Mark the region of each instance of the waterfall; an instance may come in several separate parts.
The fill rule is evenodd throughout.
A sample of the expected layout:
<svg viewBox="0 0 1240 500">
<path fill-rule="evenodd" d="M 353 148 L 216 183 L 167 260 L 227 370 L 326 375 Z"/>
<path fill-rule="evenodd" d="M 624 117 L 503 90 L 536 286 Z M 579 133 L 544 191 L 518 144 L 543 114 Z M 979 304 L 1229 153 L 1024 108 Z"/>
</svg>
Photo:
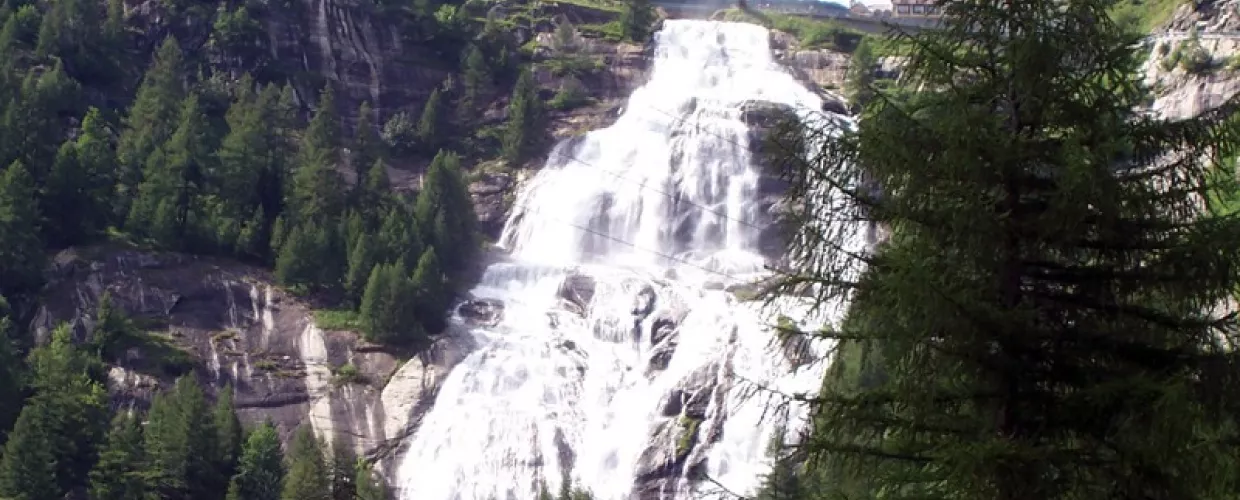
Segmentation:
<svg viewBox="0 0 1240 500">
<path fill-rule="evenodd" d="M 738 300 L 725 287 L 764 276 L 764 258 L 756 251 L 762 226 L 770 222 L 756 202 L 760 174 L 751 163 L 748 128 L 742 120 L 742 105 L 755 100 L 818 112 L 822 102 L 773 61 L 767 29 L 751 24 L 669 20 L 656 35 L 651 81 L 633 92 L 615 124 L 558 145 L 541 171 L 521 189 L 501 240 L 512 260 L 490 266 L 471 296 L 502 310 L 502 318 L 490 323 L 466 325 L 480 347 L 453 369 L 414 436 L 395 474 L 400 498 L 410 500 L 522 500 L 534 498 L 541 483 L 555 491 L 565 473 L 600 500 L 636 498 L 685 498 L 719 484 L 734 492 L 753 492 L 767 466 L 768 443 L 804 420 L 803 408 L 765 416 L 762 398 L 750 399 L 754 382 L 788 393 L 814 393 L 821 381 L 821 367 L 799 370 L 774 340 L 769 309 Z M 826 320 L 789 297 L 778 310 L 806 325 Z M 812 344 L 815 355 L 824 355 L 824 345 Z"/>
</svg>

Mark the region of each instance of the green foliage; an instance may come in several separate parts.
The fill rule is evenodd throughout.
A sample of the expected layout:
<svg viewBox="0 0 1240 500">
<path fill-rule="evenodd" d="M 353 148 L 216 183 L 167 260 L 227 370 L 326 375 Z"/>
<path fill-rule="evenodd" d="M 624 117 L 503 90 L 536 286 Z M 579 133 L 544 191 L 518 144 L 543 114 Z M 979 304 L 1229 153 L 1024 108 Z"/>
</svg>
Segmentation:
<svg viewBox="0 0 1240 500">
<path fill-rule="evenodd" d="M 419 195 L 414 208 L 414 218 L 422 233 L 422 240 L 427 245 L 440 249 L 439 261 L 445 273 L 455 282 L 465 275 L 478 252 L 478 236 L 472 202 L 461 169 L 459 157 L 454 153 L 441 151 L 432 162 L 424 178 L 423 192 Z"/>
<path fill-rule="evenodd" d="M 347 363 L 332 370 L 332 384 L 338 386 L 352 384 L 363 384 L 367 383 L 365 376 L 361 373 L 355 365 L 351 363 Z"/>
<path fill-rule="evenodd" d="M 414 302 L 417 292 L 411 279 L 404 274 L 403 264 L 379 264 L 374 267 L 369 277 L 359 312 L 364 332 L 368 340 L 375 342 L 417 346 L 425 343 L 427 339 L 425 331 L 408 305 Z"/>
<path fill-rule="evenodd" d="M 1171 17 L 1177 7 L 1184 4 L 1187 0 L 1119 0 L 1109 7 L 1110 16 L 1120 28 L 1141 35 L 1148 34 L 1163 26 Z"/>
<path fill-rule="evenodd" d="M 871 37 L 865 37 L 858 44 L 851 56 L 845 80 L 845 94 L 848 99 L 857 106 L 862 107 L 873 97 L 874 67 L 878 62 L 871 46 Z"/>
<path fill-rule="evenodd" d="M 403 156 L 413 152 L 417 143 L 416 126 L 406 112 L 398 112 L 385 123 L 382 133 L 382 139 L 395 156 Z"/>
<path fill-rule="evenodd" d="M 1240 102 L 1232 100 L 1217 111 L 1174 123 L 1139 111 L 1145 99 L 1132 32 L 1107 20 L 1108 1 L 1024 2 L 961 0 L 946 3 L 946 27 L 919 33 L 899 88 L 868 106 L 859 129 L 822 137 L 822 152 L 809 160 L 788 157 L 796 233 L 790 257 L 797 265 L 778 293 L 814 285 L 819 305 L 852 299 L 845 321 L 815 335 L 840 341 L 833 366 L 814 405 L 814 432 L 798 451 L 808 458 L 800 487 L 822 498 L 1082 499 L 1087 498 L 1230 498 L 1238 488 L 1234 391 L 1234 320 L 1215 308 L 1237 291 L 1239 218 L 1211 213 L 1198 200 L 1235 187 L 1234 175 L 1219 175 L 1217 161 L 1236 153 L 1240 137 L 1232 119 Z M 822 226 L 847 227 L 859 216 L 890 231 L 890 236 L 862 257 L 837 244 L 841 235 Z M 786 140 L 802 141 L 824 131 L 808 130 Z M 859 186 L 865 189 L 843 191 L 832 186 Z"/>
<path fill-rule="evenodd" d="M 424 106 L 416 131 L 416 137 L 420 146 L 431 151 L 436 151 L 444 140 L 447 113 L 439 90 L 437 87 L 431 94 Z"/>
<path fill-rule="evenodd" d="M 34 181 L 25 167 L 20 162 L 16 162 L 0 173 L 0 241 L 5 242 L 0 247 L 0 292 L 6 295 L 28 291 L 41 284 L 41 274 L 45 260 L 39 230 L 39 215 Z"/>
<path fill-rule="evenodd" d="M 356 500 L 387 500 L 389 496 L 386 486 L 383 482 L 374 477 L 370 464 L 362 460 L 356 462 L 355 470 Z"/>
<path fill-rule="evenodd" d="M 157 395 L 152 402 L 144 434 L 147 458 L 146 471 L 147 484 L 151 491 L 163 498 L 209 499 L 217 489 L 212 489 L 212 485 L 219 484 L 219 471 L 215 469 L 212 458 L 218 456 L 217 432 L 203 392 L 191 375 L 178 378 L 172 391 Z"/>
<path fill-rule="evenodd" d="M 237 466 L 237 473 L 232 477 L 228 491 L 228 500 L 279 500 L 281 495 L 284 473 L 283 455 L 279 438 L 274 426 L 270 421 L 266 421 L 251 432 L 247 438 Z"/>
<path fill-rule="evenodd" d="M 94 500 L 143 500 L 147 498 L 146 485 L 143 475 L 144 452 L 141 422 L 135 415 L 128 413 L 119 413 L 113 418 L 110 430 L 101 448 L 98 462 L 90 471 L 90 497 Z"/>
<path fill-rule="evenodd" d="M 11 335 L 13 334 L 13 324 L 9 317 L 8 305 L 4 297 L 0 295 L 0 447 L 7 441 L 8 432 L 18 417 L 22 401 L 22 379 L 21 364 L 15 353 Z"/>
<path fill-rule="evenodd" d="M 324 457 L 323 446 L 315 437 L 310 425 L 302 425 L 297 429 L 289 446 L 289 450 L 286 460 L 288 469 L 280 499 L 285 500 L 327 500 L 331 499 L 329 472 Z"/>
<path fill-rule="evenodd" d="M 656 16 L 653 6 L 649 0 L 625 0 L 620 16 L 619 22 L 625 39 L 639 43 L 644 43 L 648 41 Z"/>
<path fill-rule="evenodd" d="M 836 22 L 782 14 L 768 14 L 768 27 L 786 32 L 796 37 L 801 47 L 809 49 L 826 49 L 844 52 L 852 52 L 863 37 L 862 33 L 843 26 Z"/>
<path fill-rule="evenodd" d="M 164 41 L 155 57 L 155 62 L 146 73 L 126 120 L 126 128 L 121 134 L 117 148 L 117 157 L 121 168 L 118 188 L 121 194 L 116 199 L 116 214 L 129 214 L 128 205 L 137 191 L 142 179 L 142 172 L 157 149 L 171 137 L 175 130 L 177 116 L 186 91 L 184 79 L 184 56 L 175 38 L 169 37 Z"/>
<path fill-rule="evenodd" d="M 217 473 L 214 478 L 217 482 L 211 487 L 215 491 L 220 491 L 227 487 L 230 478 L 234 475 L 236 467 L 242 453 L 243 435 L 243 430 L 235 412 L 233 387 L 229 384 L 219 391 L 212 414 L 213 426 L 216 433 L 214 467 Z"/>
<path fill-rule="evenodd" d="M 523 163 L 530 155 L 531 151 L 540 138 L 534 135 L 542 123 L 542 104 L 538 94 L 538 90 L 530 72 L 524 70 L 518 78 L 510 101 L 503 139 L 503 156 L 510 164 L 517 165 Z"/>
</svg>

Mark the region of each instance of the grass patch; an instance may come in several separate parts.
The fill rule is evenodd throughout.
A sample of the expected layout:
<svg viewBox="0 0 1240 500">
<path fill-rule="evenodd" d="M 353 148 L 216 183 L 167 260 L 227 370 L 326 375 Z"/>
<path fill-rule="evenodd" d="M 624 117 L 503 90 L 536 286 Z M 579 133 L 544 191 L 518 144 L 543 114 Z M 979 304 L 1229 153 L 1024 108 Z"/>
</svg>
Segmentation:
<svg viewBox="0 0 1240 500">
<path fill-rule="evenodd" d="M 617 43 L 623 41 L 624 37 L 622 27 L 618 19 L 606 23 L 596 24 L 580 24 L 576 26 L 580 34 L 585 37 L 592 38 L 599 38 L 610 42 Z"/>
<path fill-rule="evenodd" d="M 275 361 L 264 359 L 253 362 L 253 367 L 259 371 L 270 372 L 278 370 L 279 366 Z"/>
<path fill-rule="evenodd" d="M 1115 23 L 1145 35 L 1164 25 L 1169 21 L 1177 7 L 1185 3 L 1185 0 L 1122 0 L 1111 7 L 1111 16 Z"/>
<path fill-rule="evenodd" d="M 686 415 L 682 415 L 679 422 L 681 430 L 677 443 L 676 453 L 680 456 L 686 455 L 690 450 L 692 446 L 700 424 L 701 420 L 696 418 L 690 417 Z"/>
<path fill-rule="evenodd" d="M 106 348 L 105 356 L 112 359 L 122 359 L 129 350 L 136 350 L 139 354 L 136 360 L 124 363 L 134 370 L 151 375 L 165 375 L 175 377 L 190 373 L 198 366 L 198 360 L 194 355 L 176 343 L 172 337 L 162 332 L 132 331 L 114 338 Z"/>
<path fill-rule="evenodd" d="M 605 64 L 601 59 L 587 56 L 571 56 L 556 57 L 539 63 L 542 67 L 546 69 L 553 75 L 557 77 L 563 77 L 567 76 L 580 77 L 595 74 L 605 69 Z"/>
<path fill-rule="evenodd" d="M 313 311 L 317 327 L 326 330 L 351 331 L 362 331 L 362 323 L 359 315 L 355 310 L 341 309 L 322 309 Z"/>
<path fill-rule="evenodd" d="M 813 49 L 825 49 L 851 53 L 859 43 L 864 34 L 859 31 L 848 28 L 832 21 L 814 19 L 789 15 L 772 13 L 766 15 L 769 20 L 768 27 L 789 33 L 796 37 L 802 48 Z"/>
<path fill-rule="evenodd" d="M 355 365 L 351 363 L 347 363 L 338 367 L 332 368 L 332 384 L 337 387 L 349 384 L 363 384 L 367 383 L 365 376 L 361 373 Z"/>
<path fill-rule="evenodd" d="M 613 13 L 618 15 L 622 11 L 623 7 L 621 2 L 602 0 L 555 0 L 547 4 L 554 6 L 561 4 L 565 4 Z"/>
<path fill-rule="evenodd" d="M 211 341 L 216 344 L 236 339 L 237 334 L 233 331 L 222 331 L 216 333 L 212 335 Z"/>
</svg>

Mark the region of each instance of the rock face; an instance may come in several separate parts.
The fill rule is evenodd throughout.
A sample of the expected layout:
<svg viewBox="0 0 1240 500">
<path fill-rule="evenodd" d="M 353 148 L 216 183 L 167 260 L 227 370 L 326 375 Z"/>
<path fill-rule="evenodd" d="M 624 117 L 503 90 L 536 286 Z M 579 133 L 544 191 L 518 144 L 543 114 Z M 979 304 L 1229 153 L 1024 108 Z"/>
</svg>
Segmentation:
<svg viewBox="0 0 1240 500">
<path fill-rule="evenodd" d="M 170 387 L 175 375 L 196 374 L 212 392 L 230 383 L 235 389 L 239 416 L 249 424 L 271 419 L 286 439 L 300 423 L 309 423 L 323 439 L 350 447 L 357 453 L 377 459 L 385 471 L 391 464 L 392 452 L 416 426 L 421 412 L 427 410 L 440 381 L 471 347 L 450 334 L 444 336 L 427 354 L 403 364 L 394 356 L 364 342 L 353 332 L 325 331 L 315 324 L 310 307 L 270 285 L 267 272 L 229 261 L 115 248 L 91 248 L 66 251 L 56 257 L 50 273 L 50 282 L 31 328 L 43 339 L 54 326 L 69 321 L 80 339 L 89 331 L 99 299 L 107 292 L 149 338 L 161 340 L 130 350 L 109 372 L 115 405 L 146 407 L 155 392 Z M 355 366 L 357 375 L 347 377 L 336 374 L 343 365 Z"/>
<path fill-rule="evenodd" d="M 1145 83 L 1153 90 L 1155 99 L 1150 104 L 1151 110 L 1164 117 L 1174 119 L 1193 117 L 1220 105 L 1240 91 L 1240 67 L 1234 63 L 1240 50 L 1240 36 L 1235 35 L 1240 28 L 1240 2 L 1233 0 L 1207 0 L 1185 3 L 1179 7 L 1165 28 L 1156 31 L 1148 42 L 1151 54 L 1142 68 L 1145 75 Z M 1208 55 L 1209 62 L 1202 68 L 1192 68 L 1177 61 L 1176 56 L 1198 48 Z M 1187 34 L 1194 30 L 1198 32 L 1198 40 L 1191 40 Z"/>
</svg>

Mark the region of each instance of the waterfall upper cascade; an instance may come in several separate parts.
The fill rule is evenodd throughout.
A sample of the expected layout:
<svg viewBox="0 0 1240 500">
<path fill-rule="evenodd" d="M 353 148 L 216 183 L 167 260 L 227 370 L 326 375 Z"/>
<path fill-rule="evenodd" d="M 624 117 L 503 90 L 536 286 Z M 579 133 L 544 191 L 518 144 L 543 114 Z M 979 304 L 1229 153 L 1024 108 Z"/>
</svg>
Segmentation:
<svg viewBox="0 0 1240 500">
<path fill-rule="evenodd" d="M 753 491 L 767 467 L 766 449 L 781 431 L 803 420 L 803 408 L 766 416 L 762 399 L 747 399 L 755 382 L 787 392 L 814 392 L 821 381 L 821 367 L 795 371 L 789 356 L 772 341 L 770 310 L 736 300 L 725 286 L 762 276 L 763 257 L 755 251 L 764 217 L 755 202 L 759 176 L 750 160 L 748 128 L 741 119 L 743 103 L 763 100 L 805 110 L 821 110 L 821 101 L 772 60 L 767 29 L 750 24 L 671 20 L 657 33 L 651 80 L 632 94 L 623 113 L 612 126 L 558 145 L 542 171 L 523 187 L 501 241 L 512 253 L 512 261 L 491 265 L 472 296 L 503 307 L 499 321 L 468 328 L 480 347 L 453 369 L 412 440 L 395 476 L 401 498 L 413 500 L 521 500 L 535 498 L 540 483 L 555 491 L 566 473 L 598 499 L 686 497 L 714 486 L 697 480 L 706 475 L 734 492 Z M 790 299 L 784 313 L 799 320 L 815 321 Z"/>
</svg>

